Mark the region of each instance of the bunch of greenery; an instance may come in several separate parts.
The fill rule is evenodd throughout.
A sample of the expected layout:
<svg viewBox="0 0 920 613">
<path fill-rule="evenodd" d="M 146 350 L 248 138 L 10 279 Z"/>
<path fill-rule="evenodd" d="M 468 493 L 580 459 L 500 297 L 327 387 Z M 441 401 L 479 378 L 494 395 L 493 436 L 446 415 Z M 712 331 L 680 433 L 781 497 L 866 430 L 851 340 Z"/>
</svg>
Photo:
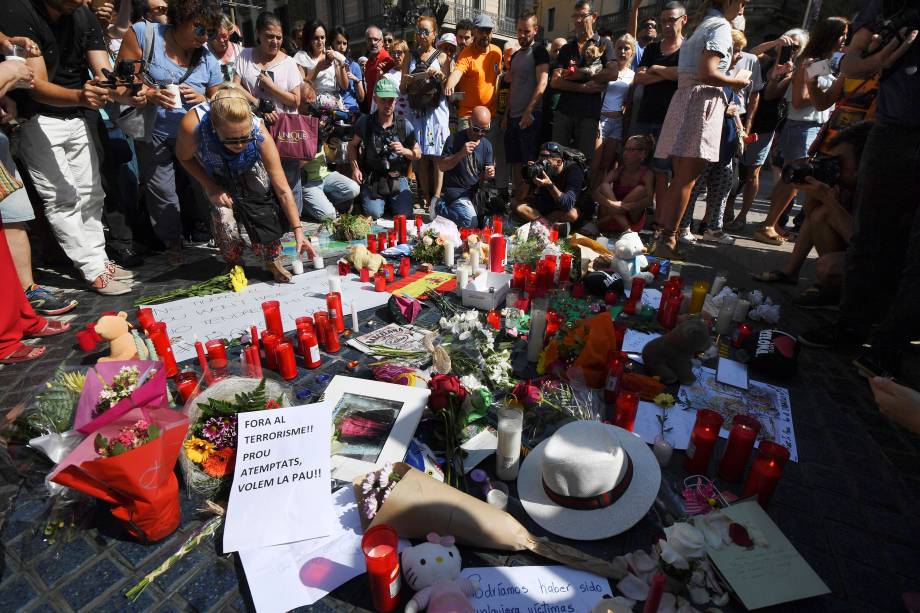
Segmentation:
<svg viewBox="0 0 920 613">
<path fill-rule="evenodd" d="M 360 215 L 343 214 L 332 220 L 326 220 L 323 225 L 332 235 L 334 239 L 349 242 L 364 239 L 370 233 L 372 220 L 368 217 Z"/>
</svg>

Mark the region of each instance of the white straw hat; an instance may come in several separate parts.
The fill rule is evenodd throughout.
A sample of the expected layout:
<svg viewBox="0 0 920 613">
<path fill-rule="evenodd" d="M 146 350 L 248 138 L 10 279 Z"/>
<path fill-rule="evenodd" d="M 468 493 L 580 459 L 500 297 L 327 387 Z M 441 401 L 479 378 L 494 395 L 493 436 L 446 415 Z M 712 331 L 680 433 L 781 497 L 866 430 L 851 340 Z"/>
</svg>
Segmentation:
<svg viewBox="0 0 920 613">
<path fill-rule="evenodd" d="M 562 427 L 547 440 L 539 444 L 523 461 L 518 478 L 518 493 L 524 509 L 536 523 L 551 533 L 574 540 L 598 540 L 625 532 L 645 516 L 653 504 L 659 489 L 661 478 L 660 468 L 652 452 L 640 437 L 621 428 L 593 421 L 576 421 Z"/>
</svg>

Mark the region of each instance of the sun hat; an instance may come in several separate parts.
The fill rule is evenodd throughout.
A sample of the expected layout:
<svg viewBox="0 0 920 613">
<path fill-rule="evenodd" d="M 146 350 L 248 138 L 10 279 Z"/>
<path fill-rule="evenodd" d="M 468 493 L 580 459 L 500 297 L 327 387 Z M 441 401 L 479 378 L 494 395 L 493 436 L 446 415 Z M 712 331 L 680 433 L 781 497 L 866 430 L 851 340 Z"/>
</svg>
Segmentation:
<svg viewBox="0 0 920 613">
<path fill-rule="evenodd" d="M 492 19 L 489 15 L 484 13 L 479 13 L 476 17 L 473 23 L 474 28 L 485 29 L 494 29 L 495 25 Z"/>
<path fill-rule="evenodd" d="M 377 82 L 374 88 L 374 95 L 383 98 L 396 98 L 400 95 L 397 86 L 390 80 L 386 78 L 380 78 Z"/>
<path fill-rule="evenodd" d="M 661 478 L 660 468 L 652 452 L 639 436 L 618 427 L 593 421 L 577 421 L 565 425 L 536 447 L 523 461 L 518 478 L 518 493 L 525 511 L 539 525 L 551 533 L 574 540 L 598 540 L 625 532 L 645 516 L 653 504 L 659 489 Z"/>
<path fill-rule="evenodd" d="M 445 33 L 437 40 L 435 46 L 438 48 L 445 44 L 448 44 L 457 47 L 457 43 L 455 35 L 452 33 Z"/>
</svg>

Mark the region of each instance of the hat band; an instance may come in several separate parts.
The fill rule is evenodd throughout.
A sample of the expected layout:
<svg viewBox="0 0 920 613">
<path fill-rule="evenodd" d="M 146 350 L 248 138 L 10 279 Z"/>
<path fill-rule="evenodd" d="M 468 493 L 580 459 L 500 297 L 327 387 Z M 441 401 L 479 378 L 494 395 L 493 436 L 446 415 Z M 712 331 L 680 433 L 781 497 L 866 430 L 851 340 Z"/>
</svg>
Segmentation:
<svg viewBox="0 0 920 613">
<path fill-rule="evenodd" d="M 580 510 L 591 510 L 605 508 L 617 501 L 627 491 L 633 475 L 633 465 L 631 459 L 627 454 L 627 468 L 623 478 L 617 486 L 607 492 L 591 497 L 576 497 L 564 496 L 553 491 L 546 485 L 545 480 L 541 480 L 544 491 L 552 501 L 566 508 Z"/>
</svg>

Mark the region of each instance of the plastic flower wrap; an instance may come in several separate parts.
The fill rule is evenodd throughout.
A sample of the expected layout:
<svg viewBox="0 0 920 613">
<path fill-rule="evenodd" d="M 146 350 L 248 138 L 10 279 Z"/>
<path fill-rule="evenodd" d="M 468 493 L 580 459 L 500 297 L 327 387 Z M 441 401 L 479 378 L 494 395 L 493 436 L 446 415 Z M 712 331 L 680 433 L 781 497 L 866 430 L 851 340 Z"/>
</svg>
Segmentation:
<svg viewBox="0 0 920 613">
<path fill-rule="evenodd" d="M 126 361 L 99 362 L 87 372 L 86 380 L 77 405 L 74 420 L 74 429 L 86 434 L 92 433 L 116 419 L 133 408 L 146 407 L 167 407 L 166 374 L 161 362 L 133 360 Z"/>
</svg>

